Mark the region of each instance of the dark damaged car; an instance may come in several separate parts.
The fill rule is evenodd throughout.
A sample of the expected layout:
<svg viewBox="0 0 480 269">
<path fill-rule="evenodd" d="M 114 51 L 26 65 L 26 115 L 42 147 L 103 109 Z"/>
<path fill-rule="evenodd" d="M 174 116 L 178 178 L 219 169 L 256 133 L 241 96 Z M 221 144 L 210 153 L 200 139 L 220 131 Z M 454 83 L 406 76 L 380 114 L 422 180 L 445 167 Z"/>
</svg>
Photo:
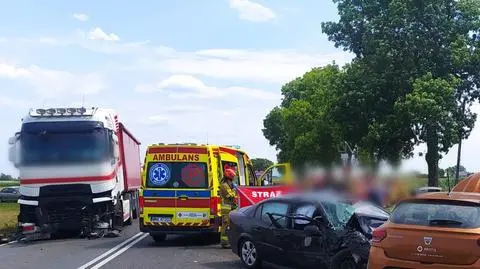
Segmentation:
<svg viewBox="0 0 480 269">
<path fill-rule="evenodd" d="M 292 194 L 269 199 L 255 205 L 231 212 L 230 217 L 231 222 L 228 232 L 233 252 L 237 254 L 247 268 L 259 268 L 263 261 L 289 267 L 300 268 L 355 269 L 366 268 L 373 229 L 381 225 L 389 218 L 389 214 L 382 209 L 371 204 L 363 202 L 354 204 L 331 193 L 312 193 L 308 194 Z"/>
</svg>

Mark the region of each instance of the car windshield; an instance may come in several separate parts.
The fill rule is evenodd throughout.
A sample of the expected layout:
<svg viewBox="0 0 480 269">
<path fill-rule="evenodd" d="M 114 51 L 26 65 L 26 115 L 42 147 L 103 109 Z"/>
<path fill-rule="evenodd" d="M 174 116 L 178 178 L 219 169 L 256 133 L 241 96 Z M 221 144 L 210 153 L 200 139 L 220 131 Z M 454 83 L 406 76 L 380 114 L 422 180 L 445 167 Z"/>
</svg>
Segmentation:
<svg viewBox="0 0 480 269">
<path fill-rule="evenodd" d="M 24 124 L 20 138 L 21 148 L 21 165 L 25 166 L 34 165 L 43 165 L 65 163 L 93 163 L 107 160 L 112 156 L 113 152 L 109 142 L 108 131 L 102 126 L 97 126 L 92 122 L 44 122 L 42 123 L 30 123 Z"/>
<path fill-rule="evenodd" d="M 348 203 L 344 202 L 334 201 L 322 201 L 321 204 L 326 214 L 329 221 L 332 225 L 332 228 L 337 229 L 343 229 L 346 225 L 354 213 L 356 209 Z"/>
<path fill-rule="evenodd" d="M 456 228 L 480 228 L 480 207 L 476 204 L 452 202 L 450 201 L 420 201 L 418 202 L 405 202 L 398 205 L 394 211 L 391 219 L 393 223 L 426 226 L 438 226 Z"/>
</svg>

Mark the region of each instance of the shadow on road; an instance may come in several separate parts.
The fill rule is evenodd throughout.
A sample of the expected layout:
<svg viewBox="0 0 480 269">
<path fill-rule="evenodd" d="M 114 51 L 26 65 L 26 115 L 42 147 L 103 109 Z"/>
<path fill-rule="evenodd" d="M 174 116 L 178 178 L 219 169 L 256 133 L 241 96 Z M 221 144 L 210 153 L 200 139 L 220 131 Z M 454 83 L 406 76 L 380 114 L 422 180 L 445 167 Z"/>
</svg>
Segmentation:
<svg viewBox="0 0 480 269">
<path fill-rule="evenodd" d="M 205 263 L 201 263 L 202 266 L 213 269 L 222 269 L 229 268 L 238 269 L 242 268 L 242 269 L 246 268 L 239 259 L 236 261 L 224 261 Z M 271 264 L 267 263 L 263 263 L 265 264 L 262 264 L 262 268 L 267 269 L 289 269 L 289 268 L 278 266 Z"/>
<path fill-rule="evenodd" d="M 35 245 L 39 245 L 47 243 L 63 242 L 73 240 L 87 240 L 84 238 L 80 237 L 78 232 L 75 232 L 67 231 L 65 232 L 60 232 L 54 235 L 53 235 L 49 238 L 35 237 L 34 235 L 32 238 L 28 239 L 20 237 L 17 242 L 12 243 L 7 246 L 11 247 L 15 247 L 19 248 L 24 247 Z"/>
<path fill-rule="evenodd" d="M 215 262 L 205 263 L 201 263 L 202 266 L 213 269 L 217 269 L 234 268 L 234 269 L 239 268 L 245 268 L 241 262 L 240 260 L 236 261 L 225 261 Z"/>
<path fill-rule="evenodd" d="M 148 243 L 136 246 L 137 248 L 148 247 L 190 247 L 188 248 L 197 247 L 203 247 L 201 248 L 209 247 L 221 249 L 219 245 L 218 246 L 219 241 L 217 237 L 212 235 L 187 235 L 183 236 L 177 235 L 179 236 L 168 236 L 164 242 L 158 242 L 152 241 L 154 240 L 147 236 L 146 242 Z"/>
</svg>

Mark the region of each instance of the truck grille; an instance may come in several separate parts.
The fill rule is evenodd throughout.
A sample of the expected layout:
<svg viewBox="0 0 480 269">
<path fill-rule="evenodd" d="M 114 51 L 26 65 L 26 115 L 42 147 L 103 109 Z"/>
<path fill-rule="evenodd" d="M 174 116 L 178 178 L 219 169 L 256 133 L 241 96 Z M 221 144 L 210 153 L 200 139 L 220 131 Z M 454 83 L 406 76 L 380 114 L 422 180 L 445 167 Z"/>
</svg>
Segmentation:
<svg viewBox="0 0 480 269">
<path fill-rule="evenodd" d="M 79 204 L 75 205 L 75 204 L 71 205 L 59 204 L 48 205 L 50 206 L 47 208 L 48 216 L 48 223 L 74 223 L 79 224 L 85 222 L 89 220 L 89 212 L 87 207 L 83 205 Z"/>
</svg>

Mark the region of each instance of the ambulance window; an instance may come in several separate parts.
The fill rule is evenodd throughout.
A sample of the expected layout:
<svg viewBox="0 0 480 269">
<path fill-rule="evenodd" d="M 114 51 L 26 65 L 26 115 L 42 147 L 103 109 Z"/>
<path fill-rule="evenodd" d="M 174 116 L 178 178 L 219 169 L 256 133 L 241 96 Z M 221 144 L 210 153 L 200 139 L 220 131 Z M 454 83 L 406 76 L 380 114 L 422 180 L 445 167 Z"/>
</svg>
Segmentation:
<svg viewBox="0 0 480 269">
<path fill-rule="evenodd" d="M 239 178 L 240 184 L 238 185 L 245 186 L 246 184 L 246 177 L 245 164 L 243 156 L 241 153 L 237 153 L 236 156 L 238 160 L 239 164 Z"/>
<path fill-rule="evenodd" d="M 208 176 L 206 163 L 192 162 L 165 162 L 161 163 L 150 162 L 148 166 L 146 181 L 147 188 L 208 188 Z"/>
<path fill-rule="evenodd" d="M 225 169 L 229 168 L 235 170 L 235 171 L 237 175 L 238 176 L 234 179 L 233 183 L 239 185 L 239 176 L 238 164 L 234 162 L 229 162 L 223 161 L 222 164 L 223 168 Z"/>
</svg>

